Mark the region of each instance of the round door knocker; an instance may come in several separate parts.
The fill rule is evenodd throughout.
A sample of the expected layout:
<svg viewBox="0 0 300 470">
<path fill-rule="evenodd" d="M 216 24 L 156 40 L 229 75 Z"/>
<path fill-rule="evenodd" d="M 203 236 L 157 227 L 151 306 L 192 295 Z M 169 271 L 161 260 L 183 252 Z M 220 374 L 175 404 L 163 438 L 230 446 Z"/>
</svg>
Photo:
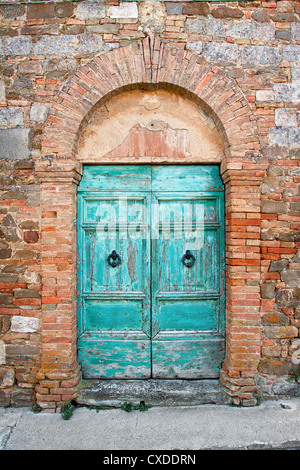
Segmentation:
<svg viewBox="0 0 300 470">
<path fill-rule="evenodd" d="M 111 254 L 108 256 L 107 260 L 110 265 L 110 266 L 114 267 L 118 266 L 121 262 L 121 258 L 118 253 L 114 250 L 113 250 Z"/>
<path fill-rule="evenodd" d="M 195 261 L 195 256 L 189 251 L 191 250 L 187 250 L 183 257 L 182 258 L 182 263 L 187 267 L 192 267 L 194 265 Z"/>
</svg>

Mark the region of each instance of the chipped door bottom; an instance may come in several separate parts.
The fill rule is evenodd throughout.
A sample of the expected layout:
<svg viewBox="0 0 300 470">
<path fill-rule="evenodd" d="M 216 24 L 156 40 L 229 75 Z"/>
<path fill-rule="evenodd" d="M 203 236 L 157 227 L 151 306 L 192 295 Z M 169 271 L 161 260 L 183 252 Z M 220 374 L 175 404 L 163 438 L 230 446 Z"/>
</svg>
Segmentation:
<svg viewBox="0 0 300 470">
<path fill-rule="evenodd" d="M 107 340 L 100 339 L 95 338 L 91 339 L 85 337 L 78 340 L 78 357 L 81 365 L 84 378 L 104 378 L 111 379 L 115 378 L 130 379 L 135 378 L 144 379 L 151 377 L 150 347 L 150 343 L 148 339 L 137 339 L 124 341 L 115 339 Z"/>
<path fill-rule="evenodd" d="M 224 354 L 225 348 L 224 339 L 213 339 L 203 340 L 192 338 L 194 339 L 165 339 L 152 341 L 152 378 L 177 378 L 188 379 L 211 378 L 218 378 L 220 366 L 224 358 Z"/>
</svg>

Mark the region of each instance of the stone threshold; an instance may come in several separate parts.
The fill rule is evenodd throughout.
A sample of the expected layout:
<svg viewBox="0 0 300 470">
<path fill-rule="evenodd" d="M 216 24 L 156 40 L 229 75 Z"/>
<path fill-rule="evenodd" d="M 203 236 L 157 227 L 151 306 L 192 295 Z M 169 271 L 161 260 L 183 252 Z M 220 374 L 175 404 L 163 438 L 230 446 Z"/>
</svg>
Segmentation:
<svg viewBox="0 0 300 470">
<path fill-rule="evenodd" d="M 76 400 L 79 405 L 94 406 L 109 406 L 120 407 L 126 402 L 131 403 L 135 406 L 143 402 L 147 405 L 154 406 L 190 406 L 208 404 L 229 404 L 230 401 L 228 396 L 220 384 L 218 379 L 188 380 L 149 379 L 143 380 L 82 380 Z"/>
</svg>

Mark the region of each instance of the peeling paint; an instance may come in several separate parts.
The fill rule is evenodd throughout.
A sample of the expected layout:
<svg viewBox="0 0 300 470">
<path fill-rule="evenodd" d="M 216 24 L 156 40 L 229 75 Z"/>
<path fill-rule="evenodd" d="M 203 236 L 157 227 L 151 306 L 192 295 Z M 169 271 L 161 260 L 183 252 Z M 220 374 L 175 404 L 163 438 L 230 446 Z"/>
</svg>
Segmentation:
<svg viewBox="0 0 300 470">
<path fill-rule="evenodd" d="M 79 249 L 81 272 L 85 289 L 82 299 L 83 306 L 78 323 L 83 324 L 78 341 L 79 358 L 85 378 L 189 378 L 218 377 L 220 365 L 224 356 L 223 311 L 223 300 L 220 293 L 224 293 L 221 261 L 224 257 L 223 193 L 219 190 L 221 184 L 218 166 L 97 166 L 85 167 L 78 192 L 79 208 L 79 229 L 90 234 L 85 237 L 79 236 L 79 240 L 86 240 Z M 196 260 L 192 267 L 184 266 L 182 258 L 187 249 L 191 249 Z M 112 267 L 107 261 L 108 255 L 115 249 L 123 261 L 116 267 Z M 108 230 L 102 238 L 98 234 L 101 227 L 114 219 L 115 233 Z M 218 191 L 211 190 L 214 185 Z"/>
</svg>

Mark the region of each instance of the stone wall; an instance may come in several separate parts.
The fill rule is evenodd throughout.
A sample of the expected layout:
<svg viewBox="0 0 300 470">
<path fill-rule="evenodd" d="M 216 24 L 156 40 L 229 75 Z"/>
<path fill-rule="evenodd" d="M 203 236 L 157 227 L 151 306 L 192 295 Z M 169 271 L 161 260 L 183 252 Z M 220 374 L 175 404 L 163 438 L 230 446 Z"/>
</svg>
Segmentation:
<svg viewBox="0 0 300 470">
<path fill-rule="evenodd" d="M 55 143 L 45 137 L 44 128 L 55 124 L 55 119 L 51 113 L 52 105 L 68 98 L 65 92 L 71 80 L 95 57 L 154 35 L 164 44 L 182 51 L 188 51 L 223 71 L 232 79 L 250 107 L 258 129 L 259 153 L 256 148 L 249 158 L 248 170 L 262 182 L 249 194 L 243 193 L 242 187 L 235 194 L 235 206 L 246 206 L 250 196 L 253 201 L 261 199 L 261 212 L 250 224 L 243 214 L 236 214 L 226 223 L 235 229 L 227 240 L 227 252 L 231 255 L 230 288 L 244 303 L 247 318 L 229 326 L 242 329 L 245 323 L 252 328 L 253 342 L 241 355 L 254 352 L 259 359 L 255 373 L 241 375 L 239 371 L 223 374 L 222 381 L 236 403 L 251 401 L 252 394 L 273 397 L 277 394 L 299 393 L 294 383 L 285 380 L 298 367 L 300 359 L 299 254 L 299 160 L 300 48 L 299 3 L 295 1 L 264 1 L 190 2 L 150 0 L 137 2 L 99 1 L 84 0 L 59 2 L 3 2 L 0 6 L 0 151 L 1 155 L 0 192 L 0 406 L 32 404 L 37 395 L 44 408 L 54 409 L 56 404 L 70 399 L 77 381 L 52 374 L 52 383 L 41 371 L 43 338 L 49 338 L 56 306 L 53 297 L 57 298 L 57 278 L 51 263 L 52 234 L 58 219 L 54 208 L 46 211 L 40 201 L 40 183 L 34 167 L 42 161 L 50 166 L 57 150 Z M 85 91 L 78 86 L 73 92 L 73 99 L 81 102 Z M 236 159 L 236 177 L 242 179 L 245 167 Z M 48 271 L 48 284 L 41 286 L 41 272 Z M 68 148 L 68 143 L 61 140 L 59 149 Z M 47 189 L 51 201 L 51 183 Z M 41 236 L 44 241 L 41 253 Z M 46 351 L 50 358 L 51 347 Z M 230 99 L 224 95 L 223 102 Z"/>
</svg>

